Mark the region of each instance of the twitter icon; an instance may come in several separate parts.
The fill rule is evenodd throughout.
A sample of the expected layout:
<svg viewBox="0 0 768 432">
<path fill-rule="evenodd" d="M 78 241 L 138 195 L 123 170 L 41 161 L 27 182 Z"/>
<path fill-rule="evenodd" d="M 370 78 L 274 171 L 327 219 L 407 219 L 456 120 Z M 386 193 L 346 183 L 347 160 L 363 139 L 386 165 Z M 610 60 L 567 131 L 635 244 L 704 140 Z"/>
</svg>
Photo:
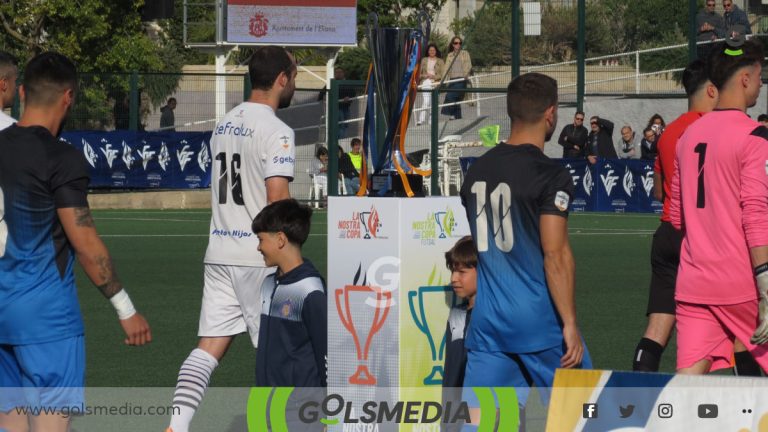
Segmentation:
<svg viewBox="0 0 768 432">
<path fill-rule="evenodd" d="M 619 406 L 620 416 L 622 418 L 627 418 L 631 416 L 633 414 L 635 406 L 631 404 L 626 406 Z"/>
</svg>

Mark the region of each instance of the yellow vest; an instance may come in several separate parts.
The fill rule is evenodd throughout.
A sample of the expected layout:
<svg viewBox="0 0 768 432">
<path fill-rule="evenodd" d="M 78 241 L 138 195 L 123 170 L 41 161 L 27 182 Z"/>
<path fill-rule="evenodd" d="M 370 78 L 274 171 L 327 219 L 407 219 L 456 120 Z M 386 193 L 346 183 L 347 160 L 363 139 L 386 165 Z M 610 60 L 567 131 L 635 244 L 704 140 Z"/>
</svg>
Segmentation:
<svg viewBox="0 0 768 432">
<path fill-rule="evenodd" d="M 358 154 L 354 154 L 350 152 L 348 154 L 353 165 L 355 169 L 359 172 L 361 172 L 362 162 L 362 153 Z"/>
</svg>

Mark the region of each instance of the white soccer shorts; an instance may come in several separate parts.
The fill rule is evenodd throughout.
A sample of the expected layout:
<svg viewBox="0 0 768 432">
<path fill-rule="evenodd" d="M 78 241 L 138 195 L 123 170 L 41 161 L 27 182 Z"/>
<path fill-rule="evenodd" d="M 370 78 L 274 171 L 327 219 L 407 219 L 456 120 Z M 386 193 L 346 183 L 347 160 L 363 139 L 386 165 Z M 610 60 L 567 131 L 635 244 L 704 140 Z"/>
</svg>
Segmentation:
<svg viewBox="0 0 768 432">
<path fill-rule="evenodd" d="M 254 348 L 258 346 L 258 339 L 261 309 L 261 287 L 266 276 L 274 272 L 275 268 L 220 265 L 214 264 L 204 264 L 204 290 L 199 323 L 198 337 L 211 337 L 232 336 L 248 331 Z"/>
</svg>

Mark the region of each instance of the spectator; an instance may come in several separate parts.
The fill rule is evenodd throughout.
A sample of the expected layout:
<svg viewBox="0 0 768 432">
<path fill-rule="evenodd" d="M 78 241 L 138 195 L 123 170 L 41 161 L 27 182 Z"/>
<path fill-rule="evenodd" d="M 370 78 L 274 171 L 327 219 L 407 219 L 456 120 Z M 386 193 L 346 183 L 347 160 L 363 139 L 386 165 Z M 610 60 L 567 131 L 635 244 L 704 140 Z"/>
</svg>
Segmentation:
<svg viewBox="0 0 768 432">
<path fill-rule="evenodd" d="M 4 129 L 17 121 L 3 112 L 4 109 L 12 107 L 15 99 L 17 89 L 18 63 L 16 58 L 5 52 L 0 51 L 0 130 Z"/>
<path fill-rule="evenodd" d="M 168 99 L 167 104 L 160 109 L 161 113 L 160 124 L 160 128 L 165 131 L 175 132 L 175 118 L 174 111 L 177 105 L 177 100 L 173 97 Z"/>
<path fill-rule="evenodd" d="M 421 82 L 419 87 L 423 90 L 432 90 L 435 83 L 439 81 L 444 72 L 445 64 L 441 57 L 441 54 L 435 43 L 429 43 L 427 50 L 427 56 L 422 59 L 420 65 L 420 76 Z M 422 93 L 422 108 L 418 115 L 417 125 L 425 124 L 425 119 L 430 115 L 429 110 L 431 106 L 432 93 L 426 91 Z"/>
<path fill-rule="evenodd" d="M 344 184 L 347 195 L 353 195 L 357 193 L 360 187 L 359 172 L 355 168 L 349 154 L 345 153 L 342 147 L 339 146 L 338 172 L 344 176 Z"/>
<path fill-rule="evenodd" d="M 114 117 L 115 130 L 129 130 L 129 122 L 130 100 L 128 95 L 124 94 L 118 94 L 115 98 L 115 102 L 113 108 L 113 119 Z"/>
<path fill-rule="evenodd" d="M 666 124 L 661 116 L 657 112 L 648 120 L 647 128 L 651 128 L 655 134 L 657 138 L 659 137 L 666 127 Z"/>
<path fill-rule="evenodd" d="M 765 126 L 768 127 L 768 114 L 760 114 L 757 119 L 757 121 L 761 123 Z"/>
<path fill-rule="evenodd" d="M 573 124 L 566 125 L 561 132 L 561 133 L 557 143 L 563 147 L 563 158 L 579 158 L 583 157 L 588 134 L 588 130 L 583 125 L 585 114 L 581 111 L 577 111 L 574 117 Z"/>
<path fill-rule="evenodd" d="M 733 3 L 733 0 L 723 0 L 725 29 L 726 29 L 726 36 L 734 38 L 740 35 L 747 34 L 752 34 L 751 27 L 746 13 Z"/>
<path fill-rule="evenodd" d="M 588 160 L 592 164 L 596 163 L 597 158 L 617 159 L 617 154 L 612 139 L 612 133 L 615 125 L 610 121 L 593 115 L 590 120 L 591 131 L 588 136 L 587 141 L 587 148 L 586 152 Z"/>
<path fill-rule="evenodd" d="M 339 102 L 338 135 L 339 138 L 345 138 L 349 123 L 344 122 L 351 118 L 351 109 L 352 101 L 356 96 L 355 90 L 347 85 L 339 87 Z M 336 67 L 334 70 L 334 80 L 346 80 L 344 69 L 340 67 Z M 318 101 L 323 101 L 328 87 L 327 85 L 318 95 Z"/>
<path fill-rule="evenodd" d="M 328 151 L 323 145 L 317 148 L 315 158 L 311 163 L 310 173 L 313 177 L 315 183 L 319 184 L 323 191 L 323 195 L 327 195 L 327 174 L 328 158 L 329 156 Z M 315 196 L 316 201 L 320 199 L 320 196 Z"/>
<path fill-rule="evenodd" d="M 696 17 L 697 42 L 711 42 L 719 38 L 725 37 L 725 22 L 723 17 L 715 11 L 716 4 L 715 0 L 706 0 L 704 9 L 699 12 Z M 712 43 L 703 44 L 697 45 L 698 58 L 702 59 L 706 59 L 712 46 Z"/>
<path fill-rule="evenodd" d="M 465 89 L 471 72 L 472 66 L 470 55 L 466 50 L 462 49 L 462 40 L 459 36 L 454 36 L 448 49 L 448 53 L 445 62 L 448 69 L 445 71 L 443 81 L 451 81 L 448 85 L 448 91 L 444 100 L 444 104 L 453 104 L 451 105 L 442 107 L 441 114 L 450 116 L 450 119 L 462 119 L 462 113 L 461 107 L 458 103 L 464 98 L 464 93 L 449 90 Z"/>
<path fill-rule="evenodd" d="M 643 132 L 643 138 L 641 141 L 641 159 L 646 160 L 655 160 L 657 153 L 657 139 L 658 137 L 652 127 L 647 127 Z"/>
<path fill-rule="evenodd" d="M 617 152 L 620 159 L 640 159 L 640 138 L 632 129 L 629 125 L 624 125 L 621 130 L 621 136 L 617 144 L 618 151 Z"/>
</svg>

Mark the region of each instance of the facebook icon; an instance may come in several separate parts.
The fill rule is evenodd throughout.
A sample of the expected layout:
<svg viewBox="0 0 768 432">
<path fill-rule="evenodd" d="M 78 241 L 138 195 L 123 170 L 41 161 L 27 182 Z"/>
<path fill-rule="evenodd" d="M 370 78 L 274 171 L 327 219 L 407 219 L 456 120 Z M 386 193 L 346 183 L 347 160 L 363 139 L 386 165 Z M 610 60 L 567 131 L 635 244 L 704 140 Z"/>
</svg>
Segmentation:
<svg viewBox="0 0 768 432">
<path fill-rule="evenodd" d="M 588 419 L 594 418 L 598 418 L 598 404 L 592 403 L 587 403 L 583 404 L 583 418 Z"/>
</svg>

